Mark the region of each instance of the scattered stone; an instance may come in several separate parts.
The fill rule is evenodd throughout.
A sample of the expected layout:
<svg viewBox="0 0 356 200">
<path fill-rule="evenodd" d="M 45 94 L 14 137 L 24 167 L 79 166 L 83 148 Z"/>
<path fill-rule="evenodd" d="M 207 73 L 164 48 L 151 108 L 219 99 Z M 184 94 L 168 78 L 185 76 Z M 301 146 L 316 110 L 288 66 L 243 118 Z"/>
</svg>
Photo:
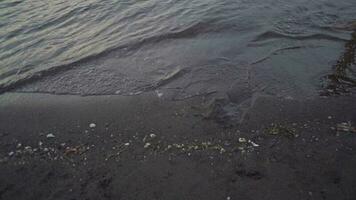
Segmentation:
<svg viewBox="0 0 356 200">
<path fill-rule="evenodd" d="M 10 157 L 14 155 L 15 153 L 12 151 L 7 154 L 10 156 Z"/>
<path fill-rule="evenodd" d="M 125 146 L 129 146 L 131 144 L 129 143 L 124 143 Z"/>
<path fill-rule="evenodd" d="M 151 139 L 152 138 L 155 138 L 156 136 L 156 134 L 150 134 Z"/>
<path fill-rule="evenodd" d="M 47 134 L 46 137 L 49 138 L 55 138 L 55 135 L 51 133 L 49 134 Z"/>
<path fill-rule="evenodd" d="M 96 124 L 94 123 L 90 123 L 89 126 L 91 128 L 95 128 L 96 126 Z"/>
<path fill-rule="evenodd" d="M 44 148 L 43 150 L 44 152 L 48 152 L 50 150 L 48 148 Z"/>
<path fill-rule="evenodd" d="M 38 143 L 39 146 L 42 146 L 43 143 L 40 141 Z"/>
<path fill-rule="evenodd" d="M 328 119 L 332 119 L 332 116 L 328 116 Z"/>
<path fill-rule="evenodd" d="M 20 143 L 18 143 L 16 147 L 17 148 L 21 148 L 22 144 Z"/>
</svg>

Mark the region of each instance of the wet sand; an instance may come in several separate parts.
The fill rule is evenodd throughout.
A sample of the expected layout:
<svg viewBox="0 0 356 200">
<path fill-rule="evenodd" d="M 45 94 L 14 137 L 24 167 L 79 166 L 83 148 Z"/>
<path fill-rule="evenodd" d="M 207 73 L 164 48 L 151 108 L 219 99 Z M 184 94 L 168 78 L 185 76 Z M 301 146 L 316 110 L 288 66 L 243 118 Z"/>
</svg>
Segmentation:
<svg viewBox="0 0 356 200">
<path fill-rule="evenodd" d="M 255 95 L 240 119 L 236 120 L 222 108 L 223 101 L 212 101 L 199 96 L 180 101 L 172 101 L 158 97 L 155 92 L 132 96 L 78 96 L 23 93 L 6 93 L 0 96 L 0 199 L 94 199 L 265 199 L 356 199 L 356 177 L 354 172 L 356 167 L 356 134 L 353 128 L 356 124 L 356 110 L 355 97 L 349 96 L 315 98 L 311 100 L 298 100 L 261 95 Z"/>
</svg>

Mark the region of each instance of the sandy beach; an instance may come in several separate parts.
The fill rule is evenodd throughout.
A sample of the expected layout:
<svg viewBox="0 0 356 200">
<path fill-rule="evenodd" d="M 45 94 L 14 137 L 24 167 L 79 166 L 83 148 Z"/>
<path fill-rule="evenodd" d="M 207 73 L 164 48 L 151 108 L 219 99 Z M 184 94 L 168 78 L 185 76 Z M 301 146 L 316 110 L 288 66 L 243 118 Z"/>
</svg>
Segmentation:
<svg viewBox="0 0 356 200">
<path fill-rule="evenodd" d="M 6 93 L 0 96 L 0 133 L 1 140 L 0 199 L 175 199 L 355 199 L 356 178 L 353 174 L 356 166 L 355 151 L 356 139 L 353 124 L 356 120 L 354 97 L 333 97 L 302 101 L 262 95 L 256 96 L 242 122 L 235 124 L 233 120 L 228 124 L 220 122 L 225 113 L 215 107 L 211 112 L 211 103 L 200 97 L 193 98 L 183 101 L 168 101 L 152 93 L 135 96 L 79 96 L 21 93 Z"/>
</svg>

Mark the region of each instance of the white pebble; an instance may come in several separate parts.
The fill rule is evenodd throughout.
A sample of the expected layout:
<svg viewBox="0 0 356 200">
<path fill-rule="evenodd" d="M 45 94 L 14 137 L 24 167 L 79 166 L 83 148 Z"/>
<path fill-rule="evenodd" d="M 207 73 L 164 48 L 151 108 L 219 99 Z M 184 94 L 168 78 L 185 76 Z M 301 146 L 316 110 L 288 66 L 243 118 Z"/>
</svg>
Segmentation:
<svg viewBox="0 0 356 200">
<path fill-rule="evenodd" d="M 8 153 L 9 156 L 13 156 L 14 154 L 14 152 L 12 151 Z"/>
<path fill-rule="evenodd" d="M 95 128 L 96 126 L 96 124 L 94 123 L 90 123 L 89 126 L 91 128 Z"/>
<path fill-rule="evenodd" d="M 151 146 L 151 144 L 150 143 L 146 143 L 144 146 L 144 148 L 147 148 Z"/>
</svg>

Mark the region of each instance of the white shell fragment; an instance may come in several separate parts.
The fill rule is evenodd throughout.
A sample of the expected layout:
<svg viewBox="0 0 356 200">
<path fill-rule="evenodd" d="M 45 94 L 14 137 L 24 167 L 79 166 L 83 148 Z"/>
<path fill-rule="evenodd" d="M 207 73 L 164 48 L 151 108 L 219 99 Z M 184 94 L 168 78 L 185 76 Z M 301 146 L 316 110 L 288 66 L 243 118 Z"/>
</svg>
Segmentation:
<svg viewBox="0 0 356 200">
<path fill-rule="evenodd" d="M 246 143 L 248 141 L 244 138 L 239 138 L 239 142 L 242 143 Z"/>
<path fill-rule="evenodd" d="M 47 134 L 46 137 L 49 138 L 55 138 L 55 135 L 51 133 L 49 134 Z"/>
<path fill-rule="evenodd" d="M 260 145 L 253 142 L 254 141 L 249 140 L 249 143 L 254 147 L 259 147 Z"/>
</svg>

